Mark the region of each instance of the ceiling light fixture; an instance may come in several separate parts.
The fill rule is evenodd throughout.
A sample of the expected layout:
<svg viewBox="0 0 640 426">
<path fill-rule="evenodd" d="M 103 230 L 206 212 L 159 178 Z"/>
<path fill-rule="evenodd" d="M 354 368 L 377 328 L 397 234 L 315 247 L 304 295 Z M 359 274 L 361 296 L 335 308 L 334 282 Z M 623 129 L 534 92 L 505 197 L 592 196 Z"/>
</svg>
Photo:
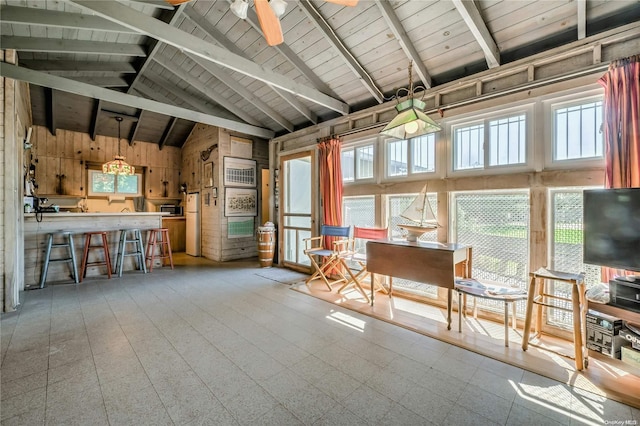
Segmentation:
<svg viewBox="0 0 640 426">
<path fill-rule="evenodd" d="M 124 161 L 125 157 L 121 156 L 120 150 L 121 128 L 122 117 L 116 116 L 115 118 L 118 123 L 118 154 L 113 160 L 103 164 L 102 168 L 103 174 L 124 175 L 133 175 L 135 172 L 135 168 Z"/>
<path fill-rule="evenodd" d="M 238 18 L 242 19 L 246 19 L 249 5 L 247 1 L 245 0 L 235 0 L 230 4 L 230 9 Z"/>
<path fill-rule="evenodd" d="M 396 93 L 396 98 L 398 101 L 396 108 L 398 115 L 390 122 L 385 127 L 380 133 L 398 139 L 408 139 L 442 130 L 442 129 L 437 123 L 424 113 L 424 109 L 426 105 L 421 99 L 415 99 L 414 96 L 416 91 L 420 90 L 424 92 L 426 90 L 424 86 L 413 87 L 412 72 L 412 62 L 409 63 L 409 88 L 401 88 Z M 401 92 L 406 92 L 407 99 L 403 102 L 399 102 Z"/>
<path fill-rule="evenodd" d="M 284 14 L 286 12 L 287 2 L 283 0 L 270 0 L 269 3 L 275 14 L 278 18 L 281 18 Z"/>
</svg>

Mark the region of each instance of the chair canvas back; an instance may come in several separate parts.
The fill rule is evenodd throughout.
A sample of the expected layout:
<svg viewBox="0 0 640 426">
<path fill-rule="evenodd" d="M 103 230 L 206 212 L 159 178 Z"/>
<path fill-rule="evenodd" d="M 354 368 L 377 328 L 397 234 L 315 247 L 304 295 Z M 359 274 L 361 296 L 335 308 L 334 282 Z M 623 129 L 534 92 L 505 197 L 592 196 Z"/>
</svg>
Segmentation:
<svg viewBox="0 0 640 426">
<path fill-rule="evenodd" d="M 387 239 L 388 235 L 388 228 L 367 228 L 354 226 L 354 238 L 357 239 L 374 240 Z"/>
</svg>

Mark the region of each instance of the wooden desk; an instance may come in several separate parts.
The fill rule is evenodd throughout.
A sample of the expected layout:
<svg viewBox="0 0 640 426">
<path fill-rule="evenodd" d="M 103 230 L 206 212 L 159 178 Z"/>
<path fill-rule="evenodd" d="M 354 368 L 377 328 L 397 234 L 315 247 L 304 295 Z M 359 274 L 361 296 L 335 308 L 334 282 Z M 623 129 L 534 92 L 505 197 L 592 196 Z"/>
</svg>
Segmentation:
<svg viewBox="0 0 640 426">
<path fill-rule="evenodd" d="M 367 242 L 367 268 L 372 274 L 371 281 L 372 285 L 371 298 L 371 304 L 375 303 L 373 290 L 374 274 L 379 274 L 406 279 L 446 288 L 448 292 L 447 307 L 447 327 L 451 328 L 452 291 L 455 284 L 455 277 L 471 277 L 471 271 L 472 247 L 454 243 L 409 242 L 405 241 L 377 240 Z"/>
</svg>

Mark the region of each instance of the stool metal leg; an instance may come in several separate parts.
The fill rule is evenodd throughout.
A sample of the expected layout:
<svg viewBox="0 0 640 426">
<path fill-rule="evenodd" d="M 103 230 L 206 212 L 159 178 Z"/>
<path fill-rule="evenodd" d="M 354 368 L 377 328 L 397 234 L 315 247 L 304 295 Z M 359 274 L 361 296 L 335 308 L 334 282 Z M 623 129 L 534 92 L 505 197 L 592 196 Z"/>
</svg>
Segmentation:
<svg viewBox="0 0 640 426">
<path fill-rule="evenodd" d="M 44 288 L 45 283 L 48 270 L 53 240 L 53 234 L 48 234 L 47 246 L 44 264 L 43 265 L 43 269 L 41 274 L 40 287 L 41 289 Z M 77 273 L 76 276 L 77 278 Z"/>
<path fill-rule="evenodd" d="M 146 262 L 144 258 L 144 247 L 140 230 L 136 230 L 134 235 L 136 240 L 136 248 L 138 255 L 138 260 L 140 267 L 144 272 L 145 274 L 147 273 Z"/>
<path fill-rule="evenodd" d="M 127 236 L 128 230 L 121 230 L 120 235 L 118 252 L 116 262 L 116 267 L 118 276 L 121 277 L 122 275 L 123 266 L 126 247 L 127 240 Z"/>
<path fill-rule="evenodd" d="M 74 280 L 77 285 L 79 283 L 78 268 L 76 256 L 75 252 L 75 248 L 72 234 L 68 234 L 68 241 L 72 264 Z"/>
</svg>

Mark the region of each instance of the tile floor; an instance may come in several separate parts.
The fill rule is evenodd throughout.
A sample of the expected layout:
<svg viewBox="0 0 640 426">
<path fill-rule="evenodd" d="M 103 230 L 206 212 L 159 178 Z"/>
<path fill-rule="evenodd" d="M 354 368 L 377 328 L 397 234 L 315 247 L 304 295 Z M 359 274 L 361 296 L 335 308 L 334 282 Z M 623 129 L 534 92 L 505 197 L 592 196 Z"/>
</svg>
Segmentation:
<svg viewBox="0 0 640 426">
<path fill-rule="evenodd" d="M 49 285 L 46 289 L 24 292 L 21 310 L 1 317 L 1 421 L 3 425 L 69 424 L 86 425 L 224 425 L 229 424 L 312 425 L 454 425 L 637 424 L 640 420 L 639 410 L 563 384 L 291 290 L 284 279 L 272 280 L 253 262 L 179 262 L 175 270 L 163 268 L 146 275 L 130 272 L 120 279 L 88 279 L 80 285 Z"/>
</svg>

